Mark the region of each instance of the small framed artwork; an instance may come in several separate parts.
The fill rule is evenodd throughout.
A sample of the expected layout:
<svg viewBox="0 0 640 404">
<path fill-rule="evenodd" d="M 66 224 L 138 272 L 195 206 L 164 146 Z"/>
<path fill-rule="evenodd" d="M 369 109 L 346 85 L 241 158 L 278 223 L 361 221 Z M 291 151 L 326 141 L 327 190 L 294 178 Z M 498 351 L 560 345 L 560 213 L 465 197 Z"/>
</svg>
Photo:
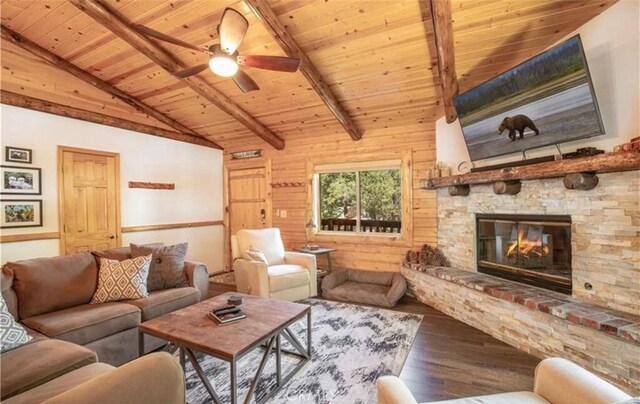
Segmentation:
<svg viewBox="0 0 640 404">
<path fill-rule="evenodd" d="M 0 228 L 40 227 L 43 225 L 42 220 L 42 200 L 0 200 L 1 215 L 0 220 Z"/>
<path fill-rule="evenodd" d="M 5 160 L 8 162 L 12 162 L 30 164 L 32 163 L 32 150 L 30 149 L 20 148 L 16 147 L 6 146 L 5 149 Z"/>
<path fill-rule="evenodd" d="M 25 195 L 41 195 L 41 168 L 33 168 L 9 166 L 0 166 L 0 171 L 2 182 L 0 190 L 0 194 Z"/>
</svg>

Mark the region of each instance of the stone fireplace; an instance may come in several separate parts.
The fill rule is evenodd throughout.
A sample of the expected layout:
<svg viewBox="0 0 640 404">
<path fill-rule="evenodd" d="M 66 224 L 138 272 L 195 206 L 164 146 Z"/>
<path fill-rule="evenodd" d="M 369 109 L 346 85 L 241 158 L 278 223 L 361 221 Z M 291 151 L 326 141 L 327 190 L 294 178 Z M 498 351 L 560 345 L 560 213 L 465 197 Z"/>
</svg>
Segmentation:
<svg viewBox="0 0 640 404">
<path fill-rule="evenodd" d="M 476 214 L 476 246 L 477 256 L 476 263 L 478 271 L 503 278 L 571 295 L 571 220 L 569 215 L 544 215 Z"/>
<path fill-rule="evenodd" d="M 437 188 L 438 225 L 438 246 L 451 262 L 451 268 L 432 267 L 403 263 L 399 271 L 407 278 L 410 290 L 421 301 L 526 352 L 541 358 L 551 356 L 565 357 L 612 381 L 634 395 L 640 394 L 640 169 L 631 171 L 599 173 L 599 185 L 589 190 L 566 189 L 561 178 L 523 180 L 520 192 L 515 195 L 497 195 L 491 184 L 473 184 L 468 195 L 451 196 L 447 187 Z M 526 274 L 526 278 L 541 278 L 547 285 L 510 281 L 512 274 Z M 504 269 L 501 274 L 489 272 Z M 549 280 L 556 284 L 549 287 Z"/>
</svg>

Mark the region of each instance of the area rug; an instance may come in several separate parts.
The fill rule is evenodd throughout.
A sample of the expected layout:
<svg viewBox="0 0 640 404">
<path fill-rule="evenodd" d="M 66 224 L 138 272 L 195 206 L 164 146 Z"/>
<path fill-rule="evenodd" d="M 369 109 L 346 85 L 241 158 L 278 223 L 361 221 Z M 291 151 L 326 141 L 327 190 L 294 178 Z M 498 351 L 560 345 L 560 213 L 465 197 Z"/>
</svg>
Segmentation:
<svg viewBox="0 0 640 404">
<path fill-rule="evenodd" d="M 234 272 L 222 272 L 224 273 L 217 274 L 210 276 L 209 281 L 215 283 L 227 284 L 231 285 L 235 285 L 235 276 Z"/>
<path fill-rule="evenodd" d="M 422 316 L 363 306 L 312 299 L 303 302 L 312 305 L 312 359 L 267 402 L 272 403 L 376 403 L 376 381 L 379 376 L 400 373 L 422 320 Z M 223 403 L 229 403 L 229 367 L 227 363 L 209 356 L 197 355 L 200 363 Z M 264 353 L 264 348 L 257 348 L 238 361 L 238 400 L 243 401 Z M 212 402 L 206 390 L 191 365 L 187 363 L 187 401 L 191 404 L 207 403 Z M 275 354 L 272 352 L 257 388 L 259 400 L 264 396 L 259 393 L 265 391 L 275 383 Z M 306 347 L 306 318 L 290 327 Z M 284 376 L 301 360 L 292 355 L 283 354 L 282 367 Z"/>
</svg>

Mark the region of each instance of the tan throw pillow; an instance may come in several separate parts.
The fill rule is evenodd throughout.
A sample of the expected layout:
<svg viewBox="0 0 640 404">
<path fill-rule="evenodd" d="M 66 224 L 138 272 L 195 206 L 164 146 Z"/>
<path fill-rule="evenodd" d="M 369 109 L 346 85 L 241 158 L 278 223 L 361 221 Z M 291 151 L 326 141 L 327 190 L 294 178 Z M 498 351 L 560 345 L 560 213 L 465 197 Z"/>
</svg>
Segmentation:
<svg viewBox="0 0 640 404">
<path fill-rule="evenodd" d="M 147 282 L 147 287 L 149 292 L 160 290 L 164 290 L 179 287 L 188 286 L 188 281 L 184 272 L 184 263 L 187 253 L 188 243 L 182 243 L 171 246 L 163 246 L 139 245 L 131 244 L 131 253 L 133 257 L 144 256 L 152 253 L 152 260 L 149 271 L 149 276 Z"/>
<path fill-rule="evenodd" d="M 251 261 L 257 261 L 262 262 L 266 264 L 268 264 L 267 258 L 261 250 L 251 245 L 250 245 L 243 255 L 243 259 Z"/>
<path fill-rule="evenodd" d="M 98 281 L 98 287 L 90 303 L 93 304 L 132 299 L 138 299 L 148 297 L 148 293 L 146 284 L 152 256 L 148 255 L 143 257 L 135 257 L 131 259 L 120 261 L 103 258 L 101 260 Z"/>
</svg>

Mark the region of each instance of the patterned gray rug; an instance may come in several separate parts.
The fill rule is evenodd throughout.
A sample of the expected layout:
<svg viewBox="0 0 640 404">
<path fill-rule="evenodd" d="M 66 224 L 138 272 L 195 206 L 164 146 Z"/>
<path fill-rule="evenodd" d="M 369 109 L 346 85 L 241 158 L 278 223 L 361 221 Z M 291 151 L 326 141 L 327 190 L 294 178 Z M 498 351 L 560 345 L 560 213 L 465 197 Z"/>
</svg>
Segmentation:
<svg viewBox="0 0 640 404">
<path fill-rule="evenodd" d="M 400 373 L 422 320 L 422 315 L 412 314 L 350 304 L 310 299 L 304 302 L 312 305 L 312 360 L 308 363 L 271 398 L 267 403 L 376 403 L 376 379 L 383 375 Z M 199 362 L 208 376 L 223 403 L 229 403 L 229 367 L 227 363 L 208 356 L 198 355 Z M 242 402 L 264 353 L 264 348 L 257 348 L 238 361 L 238 399 Z M 187 402 L 191 404 L 210 403 L 211 399 L 189 363 L 187 369 Z M 275 354 L 272 352 L 257 388 L 259 400 L 268 387 L 275 383 Z M 283 354 L 282 367 L 284 376 L 299 363 L 299 359 L 292 355 Z M 306 346 L 306 318 L 291 327 L 302 343 Z"/>
</svg>

